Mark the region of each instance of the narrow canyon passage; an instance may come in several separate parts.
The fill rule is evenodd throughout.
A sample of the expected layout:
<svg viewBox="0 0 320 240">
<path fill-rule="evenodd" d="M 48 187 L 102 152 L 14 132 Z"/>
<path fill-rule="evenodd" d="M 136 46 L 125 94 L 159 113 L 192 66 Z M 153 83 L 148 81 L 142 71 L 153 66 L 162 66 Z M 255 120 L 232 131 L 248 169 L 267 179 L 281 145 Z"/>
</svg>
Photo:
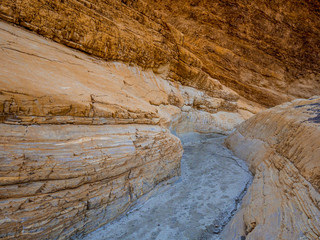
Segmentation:
<svg viewBox="0 0 320 240">
<path fill-rule="evenodd" d="M 128 213 L 113 222 L 102 227 L 83 238 L 78 238 L 83 240 L 122 239 L 162 239 L 219 239 L 219 233 L 225 224 L 228 222 L 238 206 L 239 200 L 243 195 L 251 180 L 251 175 L 245 163 L 233 155 L 223 144 L 225 136 L 216 134 L 205 134 L 190 133 L 180 136 L 184 149 L 184 153 L 181 164 L 181 177 L 171 184 L 163 184 L 139 200 L 138 204 Z"/>
<path fill-rule="evenodd" d="M 246 240 L 320 240 L 320 1 L 279 0 L 275 1 L 193 0 L 178 1 L 120 0 L 1 0 L 0 5 L 0 240 Z"/>
</svg>

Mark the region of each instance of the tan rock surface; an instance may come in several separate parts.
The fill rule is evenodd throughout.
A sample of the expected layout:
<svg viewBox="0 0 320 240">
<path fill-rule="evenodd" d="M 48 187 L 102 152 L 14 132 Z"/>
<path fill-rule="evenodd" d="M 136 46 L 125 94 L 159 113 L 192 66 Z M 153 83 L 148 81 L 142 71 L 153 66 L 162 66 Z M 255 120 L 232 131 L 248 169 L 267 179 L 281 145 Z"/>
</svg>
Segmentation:
<svg viewBox="0 0 320 240">
<path fill-rule="evenodd" d="M 172 115 L 176 106 L 178 113 L 187 106 L 197 112 L 201 111 L 211 115 L 221 111 L 233 113 L 229 116 L 239 115 L 236 99 L 227 100 L 223 98 L 211 97 L 207 92 L 184 86 L 178 83 L 165 80 L 161 74 L 156 74 L 151 70 L 144 70 L 136 66 L 129 66 L 123 63 L 115 62 L 106 62 L 67 48 L 0 21 L 1 46 L 0 63 L 1 69 L 0 73 L 1 91 L 0 100 L 1 122 L 6 123 L 33 124 L 63 124 L 67 123 L 82 124 L 125 124 L 129 123 L 148 124 L 159 124 L 168 125 L 165 115 Z M 221 95 L 237 96 L 234 92 L 226 88 L 216 91 Z M 247 105 L 246 109 L 252 113 L 258 111 Z"/>
<path fill-rule="evenodd" d="M 207 92 L 184 86 L 178 83 L 165 80 L 163 74 L 118 62 L 106 62 L 47 40 L 32 33 L 4 22 L 0 22 L 0 183 L 0 238 L 5 239 L 66 239 L 75 234 L 88 232 L 113 219 L 128 209 L 136 199 L 152 189 L 156 184 L 179 174 L 182 151 L 180 140 L 171 134 L 168 127 L 183 132 L 191 130 L 204 131 L 214 128 L 218 131 L 230 130 L 244 118 L 238 111 L 238 104 L 236 100 L 209 96 Z M 228 96 L 237 95 L 226 87 L 216 92 Z M 215 121 L 207 122 L 195 117 L 187 117 L 204 115 Z M 245 108 L 252 114 L 256 110 L 245 103 Z"/>
<path fill-rule="evenodd" d="M 180 174 L 180 159 L 182 155 L 182 147 L 179 139 L 171 135 L 169 131 L 157 126 L 147 125 L 95 126 L 81 125 L 55 125 L 23 126 L 0 124 L 0 147 L 1 151 L 0 174 L 0 194 L 1 198 L 0 209 L 1 214 L 0 231 L 2 239 L 65 239 L 78 232 L 88 232 L 108 222 L 126 210 L 142 195 L 148 192 L 160 182 Z"/>
<path fill-rule="evenodd" d="M 55 41 L 104 59 L 135 63 L 144 68 L 152 68 L 156 72 L 166 74 L 168 78 L 177 80 L 185 84 L 209 91 L 213 94 L 222 87 L 220 83 L 214 80 L 201 70 L 201 61 L 190 52 L 183 47 L 183 35 L 161 19 L 161 15 L 153 10 L 145 1 L 119 1 L 115 0 L 107 1 L 96 0 L 84 1 L 43 1 L 33 0 L 23 1 L 19 0 L 14 2 L 5 0 L 0 3 L 0 18 L 23 26 Z M 238 98 L 234 94 L 227 97 Z"/>
<path fill-rule="evenodd" d="M 0 18 L 18 24 L 49 38 L 68 46 L 108 60 L 114 60 L 134 63 L 145 68 L 153 68 L 155 72 L 166 74 L 166 79 L 178 81 L 185 85 L 208 91 L 210 95 L 227 99 L 236 98 L 236 95 L 222 95 L 216 91 L 222 89 L 221 83 L 231 88 L 245 98 L 270 107 L 299 97 L 308 97 L 319 94 L 320 90 L 320 44 L 320 21 L 319 10 L 320 6 L 318 1 L 281 0 L 277 1 L 264 0 L 246 1 L 196 0 L 178 1 L 168 0 L 164 1 L 130 0 L 117 1 L 87 0 L 76 1 L 72 0 L 57 1 L 23 0 L 2 0 L 0 6 Z"/>
<path fill-rule="evenodd" d="M 167 95 L 159 89 L 171 86 L 160 82 L 152 72 L 143 72 L 137 67 L 132 67 L 119 63 L 106 63 L 51 42 L 8 24 L 0 23 L 1 48 L 0 57 L 1 108 L 0 141 L 0 216 L 0 235 L 2 239 L 66 239 L 79 231 L 88 232 L 111 220 L 126 210 L 143 194 L 149 191 L 158 183 L 179 174 L 182 151 L 180 140 L 172 135 L 167 129 L 154 125 L 160 122 L 156 107 L 148 102 L 153 98 L 167 101 Z"/>
<path fill-rule="evenodd" d="M 233 150 L 236 155 L 248 161 L 251 170 L 255 176 L 252 184 L 243 201 L 241 209 L 224 231 L 226 239 L 239 239 L 242 235 L 249 239 L 319 239 L 320 235 L 320 144 L 319 138 L 320 134 L 320 97 L 315 97 L 310 100 L 296 100 L 262 112 L 256 115 L 238 126 L 236 131 L 226 140 L 226 144 Z"/>
</svg>

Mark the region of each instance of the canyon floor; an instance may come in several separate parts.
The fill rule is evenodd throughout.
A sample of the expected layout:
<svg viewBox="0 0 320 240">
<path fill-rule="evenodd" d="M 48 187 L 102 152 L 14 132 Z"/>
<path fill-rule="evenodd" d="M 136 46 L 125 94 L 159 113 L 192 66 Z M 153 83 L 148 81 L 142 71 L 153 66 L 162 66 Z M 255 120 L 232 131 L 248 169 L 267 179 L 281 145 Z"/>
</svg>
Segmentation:
<svg viewBox="0 0 320 240">
<path fill-rule="evenodd" d="M 150 193 L 140 199 L 135 207 L 130 211 L 118 219 L 100 228 L 86 236 L 77 238 L 85 240 L 123 239 L 219 239 L 219 234 L 225 225 L 230 219 L 237 208 L 242 197 L 251 181 L 251 175 L 245 163 L 233 155 L 223 144 L 225 136 L 217 134 L 208 134 L 188 133 L 180 136 L 184 148 L 184 152 L 181 164 L 181 177 L 161 185 Z"/>
</svg>

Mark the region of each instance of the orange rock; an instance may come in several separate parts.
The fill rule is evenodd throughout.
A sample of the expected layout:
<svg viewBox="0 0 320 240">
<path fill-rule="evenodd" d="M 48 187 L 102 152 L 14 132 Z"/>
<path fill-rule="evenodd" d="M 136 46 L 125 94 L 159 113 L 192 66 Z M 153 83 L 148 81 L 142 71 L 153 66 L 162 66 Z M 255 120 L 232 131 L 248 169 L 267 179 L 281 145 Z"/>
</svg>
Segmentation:
<svg viewBox="0 0 320 240">
<path fill-rule="evenodd" d="M 271 1 L 267 0 L 243 2 L 213 0 L 197 1 L 193 0 L 181 1 L 156 1 L 142 0 L 134 1 L 98 0 L 74 1 L 70 0 L 60 1 L 50 1 L 28 0 L 20 1 L 2 0 L 0 6 L 0 18 L 23 26 L 55 41 L 104 59 L 134 63 L 145 68 L 151 68 L 156 71 L 164 66 L 169 66 L 166 78 L 215 94 L 215 91 L 222 88 L 222 84 L 232 89 L 245 98 L 267 106 L 273 106 L 300 97 L 309 97 L 320 92 L 318 80 L 320 76 L 319 39 L 320 30 L 319 3 L 315 1 Z"/>
</svg>

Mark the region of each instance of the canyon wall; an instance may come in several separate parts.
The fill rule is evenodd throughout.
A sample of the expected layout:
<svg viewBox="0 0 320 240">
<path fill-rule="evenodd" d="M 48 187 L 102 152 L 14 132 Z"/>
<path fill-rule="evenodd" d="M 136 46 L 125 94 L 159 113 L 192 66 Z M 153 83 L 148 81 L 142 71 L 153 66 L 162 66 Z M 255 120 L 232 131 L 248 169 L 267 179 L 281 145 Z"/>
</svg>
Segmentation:
<svg viewBox="0 0 320 240">
<path fill-rule="evenodd" d="M 259 113 L 237 127 L 235 132 L 228 137 L 226 141 L 227 146 L 233 150 L 235 154 L 248 162 L 250 170 L 254 173 L 254 179 L 252 184 L 243 200 L 241 208 L 226 228 L 224 234 L 225 239 L 266 239 L 319 239 L 320 235 L 320 160 L 320 97 L 315 97 L 309 100 L 296 100 Z"/>
<path fill-rule="evenodd" d="M 216 96 L 215 90 L 222 88 L 221 84 L 211 78 L 201 70 L 202 63 L 195 55 L 183 47 L 183 35 L 173 27 L 162 20 L 161 15 L 156 13 L 151 6 L 142 1 L 134 1 L 127 6 L 124 1 L 113 0 L 109 1 L 94 0 L 90 1 L 33 1 L 1 1 L 0 18 L 21 25 L 44 36 L 71 47 L 104 59 L 118 61 L 134 63 L 144 68 L 152 68 L 156 73 L 165 71 L 168 78 L 182 82 L 186 85 L 195 86 L 200 89 L 204 89 Z M 236 96 L 225 96 L 232 99 Z"/>
<path fill-rule="evenodd" d="M 67 239 L 73 236 L 87 233 L 110 221 L 124 212 L 141 196 L 151 190 L 159 183 L 180 174 L 180 161 L 183 150 L 179 139 L 170 133 L 169 129 L 178 133 L 192 131 L 205 132 L 216 131 L 225 133 L 260 109 L 254 105 L 250 106 L 241 100 L 212 97 L 207 92 L 166 80 L 161 73 L 156 73 L 151 69 L 143 69 L 139 66 L 116 62 L 107 62 L 45 39 L 23 29 L 0 21 L 0 192 L 0 239 Z M 222 96 L 238 96 L 234 92 L 225 88 L 215 91 Z"/>
<path fill-rule="evenodd" d="M 1 239 L 68 239 L 72 235 L 88 232 L 117 217 L 131 206 L 138 198 L 152 189 L 160 182 L 178 175 L 180 171 L 180 160 L 182 153 L 182 149 L 180 141 L 166 130 L 158 126 L 146 125 L 110 125 L 106 126 L 78 125 L 33 125 L 29 126 L 1 124 L 0 145 L 1 150 L 0 177 L 1 182 L 0 191 L 1 201 L 0 205 L 1 219 L 0 227 Z"/>
<path fill-rule="evenodd" d="M 100 0 L 2 0 L 0 4 L 0 126 L 0 215 L 4 216 L 0 222 L 0 239 L 39 239 L 43 238 L 66 239 L 78 234 L 84 234 L 110 221 L 133 205 L 135 200 L 152 189 L 157 184 L 179 174 L 182 151 L 180 140 L 168 131 L 180 133 L 193 131 L 227 133 L 240 123 L 265 107 L 272 106 L 299 97 L 308 97 L 320 93 L 320 50 L 320 30 L 319 3 L 315 1 L 251 1 L 189 0 L 185 1 L 113 0 L 104 1 Z M 311 213 L 307 216 L 311 219 L 318 213 L 314 203 L 318 178 L 309 168 L 300 174 L 294 161 L 290 167 L 287 179 L 292 180 L 292 173 L 299 177 L 298 187 L 304 189 Z M 256 231 L 260 221 L 244 220 L 248 237 Z M 303 231 L 313 229 L 310 236 L 317 236 L 317 228 L 303 218 Z M 283 192 L 297 196 L 298 192 L 282 187 Z M 309 107 L 297 107 L 294 111 L 308 111 Z M 260 160 L 255 160 L 251 169 L 260 164 Z M 240 127 L 230 140 L 239 133 L 244 127 Z M 292 202 L 297 209 L 305 208 Z M 256 195 L 261 194 L 258 186 Z"/>
<path fill-rule="evenodd" d="M 320 5 L 319 1 L 275 0 L 236 1 L 232 0 L 194 0 L 180 1 L 168 0 L 166 1 L 147 1 L 155 10 L 161 12 L 165 21 L 171 24 L 184 35 L 184 46 L 202 61 L 202 70 L 219 81 L 224 85 L 231 88 L 244 97 L 269 107 L 291 100 L 298 97 L 307 98 L 320 93 Z"/>
<path fill-rule="evenodd" d="M 222 84 L 232 89 L 245 98 L 267 106 L 273 106 L 300 97 L 308 97 L 318 94 L 320 90 L 320 46 L 320 5 L 318 1 L 279 0 L 273 1 L 265 0 L 247 1 L 195 0 L 179 1 L 117 0 L 45 1 L 35 0 L 21 1 L 3 0 L 0 5 L 0 18 L 23 26 L 53 40 L 68 46 L 105 59 L 135 63 L 145 68 L 152 68 L 157 72 L 167 66 L 166 78 L 206 91 L 213 97 L 234 98 L 234 95 L 220 95 L 215 91 L 222 88 Z"/>
</svg>

